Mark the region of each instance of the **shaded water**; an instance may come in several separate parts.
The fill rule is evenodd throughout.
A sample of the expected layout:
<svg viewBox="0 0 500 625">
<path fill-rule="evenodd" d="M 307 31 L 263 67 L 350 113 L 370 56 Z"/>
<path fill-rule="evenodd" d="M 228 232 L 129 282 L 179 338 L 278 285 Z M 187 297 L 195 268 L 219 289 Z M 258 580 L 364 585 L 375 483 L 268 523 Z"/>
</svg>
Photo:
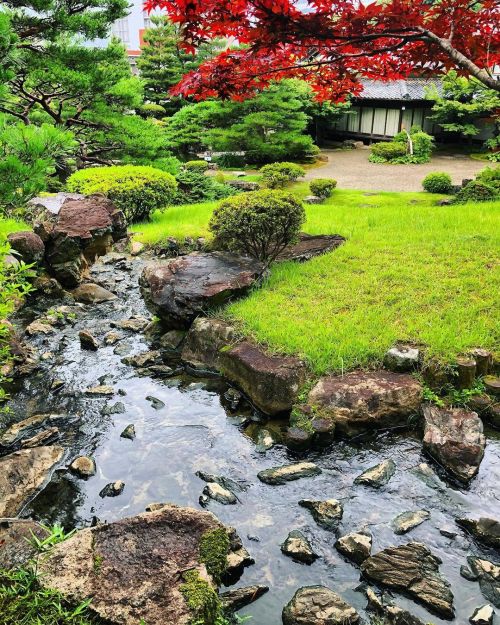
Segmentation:
<svg viewBox="0 0 500 625">
<path fill-rule="evenodd" d="M 224 523 L 234 526 L 257 563 L 244 572 L 240 585 L 269 584 L 271 592 L 241 612 L 252 616 L 254 625 L 279 625 L 283 607 L 301 585 L 324 584 L 338 592 L 362 613 L 366 604 L 357 567 L 344 559 L 334 548 L 335 535 L 318 527 L 308 512 L 296 504 L 300 498 L 337 498 L 344 504 L 344 516 L 338 535 L 368 527 L 373 535 L 373 553 L 388 546 L 415 540 L 424 543 L 443 560 L 441 571 L 451 584 L 455 595 L 456 624 L 465 624 L 476 607 L 485 603 L 477 583 L 464 581 L 458 573 L 468 554 L 475 553 L 494 559 L 492 554 L 472 542 L 454 523 L 456 516 L 499 516 L 500 441 L 491 435 L 481 469 L 469 490 L 456 488 L 438 479 L 428 481 L 413 471 L 424 459 L 416 434 L 389 433 L 361 442 L 340 442 L 325 452 L 306 455 L 324 470 L 321 475 L 280 486 L 263 485 L 256 477 L 260 470 L 296 459 L 279 445 L 263 454 L 257 452 L 249 431 L 255 436 L 258 427 L 241 425 L 245 417 L 260 421 L 248 405 L 232 413 L 222 395 L 228 388 L 224 381 L 181 376 L 164 381 L 140 376 L 114 352 L 116 346 L 101 347 L 96 353 L 81 350 L 77 331 L 88 328 L 100 339 L 111 329 L 109 322 L 146 314 L 136 283 L 143 262 L 137 259 L 130 262 L 129 271 L 98 263 L 93 269 L 93 278 L 118 291 L 118 301 L 81 308 L 74 326 L 68 325 L 55 335 L 32 340 L 39 350 L 54 353 L 39 372 L 25 380 L 11 403 L 16 421 L 40 412 L 64 413 L 67 417 L 58 423 L 62 432 L 61 444 L 69 450 L 61 469 L 57 470 L 48 486 L 22 512 L 46 523 L 62 523 L 66 528 L 88 526 L 95 517 L 107 522 L 142 512 L 149 502 L 167 502 L 196 507 L 204 484 L 195 474 L 198 469 L 240 480 L 248 485 L 236 506 L 224 506 L 213 501 L 209 507 Z M 302 529 L 322 557 L 311 566 L 296 563 L 281 554 L 280 544 L 292 529 Z M 352 484 L 359 472 L 389 457 L 397 463 L 397 472 L 388 485 L 378 491 Z M 402 511 L 421 509 L 429 509 L 432 518 L 405 536 L 396 536 L 389 522 Z M 85 482 L 64 470 L 73 457 L 83 454 L 94 456 L 98 474 Z M 150 349 L 142 335 L 119 331 L 125 337 L 116 345 L 128 344 L 131 355 Z M 396 595 L 396 601 L 427 622 L 446 623 L 406 598 Z M 116 498 L 99 498 L 99 492 L 108 482 L 120 479 L 126 483 L 124 492 Z M 113 398 L 90 398 L 82 392 L 100 383 L 112 385 L 116 392 Z M 120 401 L 125 405 L 125 413 L 102 416 L 103 407 Z M 132 442 L 119 436 L 129 423 L 134 423 L 137 436 Z M 65 380 L 65 387 L 55 395 L 48 389 L 53 378 Z M 153 396 L 165 404 L 162 409 L 154 409 L 146 397 Z M 439 532 L 443 527 L 458 532 L 455 539 L 446 538 Z"/>
</svg>

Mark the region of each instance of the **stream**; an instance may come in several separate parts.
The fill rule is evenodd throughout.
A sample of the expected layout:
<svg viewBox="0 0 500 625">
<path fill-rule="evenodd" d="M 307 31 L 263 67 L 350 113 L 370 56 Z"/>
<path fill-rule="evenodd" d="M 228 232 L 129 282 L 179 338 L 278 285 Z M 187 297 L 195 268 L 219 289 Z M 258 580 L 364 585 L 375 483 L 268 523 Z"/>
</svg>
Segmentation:
<svg viewBox="0 0 500 625">
<path fill-rule="evenodd" d="M 81 350 L 78 332 L 85 328 L 101 340 L 111 329 L 110 323 L 139 315 L 149 317 L 139 293 L 138 278 L 145 261 L 137 257 L 118 264 L 99 262 L 91 268 L 92 279 L 115 292 L 119 298 L 109 303 L 82 306 L 74 321 L 58 329 L 55 334 L 28 339 L 40 353 L 49 352 L 38 371 L 21 381 L 10 403 L 14 422 L 39 413 L 64 414 L 57 424 L 61 432 L 60 444 L 68 451 L 61 468 L 56 471 L 47 487 L 24 508 L 22 515 L 48 524 L 61 523 L 66 529 L 88 526 L 96 520 L 108 522 L 141 513 L 150 502 L 168 502 L 196 508 L 205 483 L 195 475 L 199 470 L 229 477 L 249 486 L 238 494 L 239 503 L 227 506 L 211 501 L 208 507 L 223 523 L 234 526 L 256 563 L 245 571 L 238 585 L 266 584 L 271 591 L 239 614 L 252 616 L 254 625 L 279 625 L 282 609 L 301 585 L 323 584 L 336 591 L 364 616 L 366 603 L 358 567 L 344 559 L 334 547 L 336 535 L 317 526 L 308 511 L 296 505 L 299 499 L 339 499 L 345 507 L 339 535 L 366 528 L 373 534 L 372 554 L 388 546 L 413 541 L 423 542 L 442 559 L 441 573 L 451 584 L 455 598 L 456 624 L 465 624 L 477 606 L 487 603 L 476 584 L 460 577 L 459 570 L 471 553 L 495 560 L 489 549 L 480 547 L 453 522 L 458 516 L 499 516 L 500 440 L 498 433 L 487 431 L 488 443 L 479 474 L 468 489 L 457 487 L 438 478 L 425 478 L 415 470 L 425 459 L 417 433 L 390 432 L 352 442 L 339 442 L 323 452 L 310 452 L 306 456 L 323 470 L 321 475 L 278 486 L 265 485 L 256 478 L 259 471 L 298 459 L 279 444 L 262 454 L 256 450 L 255 438 L 263 425 L 277 432 L 285 423 L 267 423 L 244 402 L 234 411 L 223 396 L 229 387 L 222 379 L 192 377 L 184 373 L 166 380 L 141 375 L 132 367 L 121 362 L 122 358 L 152 349 L 143 334 L 117 330 L 123 337 L 118 343 L 91 351 Z M 321 556 L 312 566 L 296 563 L 281 553 L 280 545 L 292 529 L 301 529 Z M 378 491 L 352 482 L 366 468 L 390 457 L 396 462 L 397 470 L 391 481 Z M 397 536 L 389 523 L 403 511 L 427 509 L 432 517 L 407 535 Z M 96 461 L 97 475 L 83 481 L 64 468 L 78 455 L 91 455 Z M 448 623 L 410 600 L 395 594 L 395 602 L 433 625 Z M 40 299 L 16 320 L 23 325 L 46 312 L 48 305 Z M 100 498 L 99 493 L 108 482 L 124 480 L 125 491 L 117 497 Z M 84 391 L 99 384 L 113 385 L 114 397 L 88 397 Z M 125 410 L 120 414 L 103 414 L 103 408 L 122 402 Z M 119 437 L 121 432 L 133 422 L 137 434 L 134 440 Z M 49 389 L 54 378 L 65 382 L 56 394 Z M 442 536 L 441 529 L 457 532 L 455 539 Z"/>
</svg>

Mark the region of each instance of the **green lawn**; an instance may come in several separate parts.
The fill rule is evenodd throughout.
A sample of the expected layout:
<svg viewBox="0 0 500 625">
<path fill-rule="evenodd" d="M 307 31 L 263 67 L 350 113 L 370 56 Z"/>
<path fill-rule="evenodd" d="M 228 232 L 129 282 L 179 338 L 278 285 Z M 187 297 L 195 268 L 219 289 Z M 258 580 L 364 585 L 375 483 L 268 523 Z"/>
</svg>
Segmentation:
<svg viewBox="0 0 500 625">
<path fill-rule="evenodd" d="M 498 316 L 500 284 L 500 201 L 475 205 L 436 206 L 437 196 L 420 193 L 374 193 L 338 190 L 324 205 L 308 206 L 305 230 L 310 233 L 339 233 L 348 238 L 347 243 L 332 253 L 303 264 L 288 263 L 274 267 L 269 281 L 249 297 L 229 305 L 224 314 L 243 326 L 244 330 L 275 350 L 304 356 L 315 372 L 339 371 L 378 363 L 386 350 L 397 340 L 409 340 L 426 344 L 428 354 L 450 363 L 459 354 L 475 346 L 498 350 L 500 343 Z M 138 226 L 141 241 L 150 243 L 166 237 L 205 236 L 209 218 L 215 202 L 187 207 L 178 207 L 156 214 L 152 223 Z M 298 184 L 293 189 L 301 198 L 308 193 L 307 184 Z"/>
</svg>

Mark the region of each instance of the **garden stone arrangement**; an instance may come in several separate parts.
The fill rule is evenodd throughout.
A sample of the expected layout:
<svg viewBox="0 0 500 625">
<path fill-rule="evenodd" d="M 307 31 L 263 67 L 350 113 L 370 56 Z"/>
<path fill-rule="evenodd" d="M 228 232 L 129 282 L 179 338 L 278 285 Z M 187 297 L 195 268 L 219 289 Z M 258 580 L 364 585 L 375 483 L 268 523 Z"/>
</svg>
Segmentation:
<svg viewBox="0 0 500 625">
<path fill-rule="evenodd" d="M 258 625 L 335 625 L 366 622 L 378 616 L 390 623 L 493 623 L 493 610 L 500 607 L 498 504 L 495 495 L 500 457 L 500 440 L 471 409 L 443 409 L 425 402 L 422 381 L 414 374 L 421 365 L 416 346 L 396 345 L 386 356 L 385 369 L 316 378 L 301 359 L 271 353 L 216 314 L 222 304 L 256 289 L 268 270 L 264 263 L 231 254 L 205 251 L 160 261 L 126 253 L 122 215 L 108 201 L 95 197 L 65 199 L 55 217 L 45 216 L 35 227 L 42 243 L 27 234 L 12 236 L 13 247 L 34 259 L 47 271 L 36 296 L 15 317 L 17 352 L 13 373 L 16 389 L 0 435 L 0 561 L 7 569 L 36 558 L 43 585 L 78 603 L 92 599 L 91 610 L 112 624 L 212 622 L 226 610 L 252 616 Z M 286 248 L 282 259 L 301 261 L 339 246 L 343 237 L 302 237 L 296 248 Z M 25 538 L 33 532 L 42 540 L 51 523 L 77 528 L 76 533 L 41 556 Z M 477 364 L 490 374 L 490 356 L 478 354 Z M 494 376 L 489 378 L 490 398 L 496 391 Z"/>
</svg>

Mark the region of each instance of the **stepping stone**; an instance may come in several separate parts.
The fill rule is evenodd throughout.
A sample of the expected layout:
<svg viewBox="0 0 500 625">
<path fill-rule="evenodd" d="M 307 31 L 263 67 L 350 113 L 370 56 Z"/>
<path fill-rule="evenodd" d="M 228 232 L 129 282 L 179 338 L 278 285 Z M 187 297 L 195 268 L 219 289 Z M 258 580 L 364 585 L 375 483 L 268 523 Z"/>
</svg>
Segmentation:
<svg viewBox="0 0 500 625">
<path fill-rule="evenodd" d="M 342 554 L 357 564 L 360 564 L 370 556 L 372 547 L 372 535 L 368 532 L 354 532 L 341 537 L 335 544 L 336 549 Z"/>
<path fill-rule="evenodd" d="M 85 479 L 92 476 L 96 474 L 96 466 L 95 461 L 91 457 L 85 456 L 80 456 L 75 459 L 70 465 L 69 469 L 80 477 Z"/>
<path fill-rule="evenodd" d="M 298 530 L 294 530 L 289 533 L 289 535 L 281 546 L 281 552 L 296 561 L 311 564 L 320 556 L 315 553 L 310 543 L 303 533 Z"/>
<path fill-rule="evenodd" d="M 136 436 L 135 428 L 134 424 L 129 424 L 122 432 L 120 435 L 121 438 L 129 439 L 130 440 L 134 440 Z"/>
<path fill-rule="evenodd" d="M 392 459 L 389 459 L 366 470 L 355 479 L 355 484 L 360 484 L 370 486 L 374 488 L 379 488 L 387 484 L 394 474 L 396 469 L 396 465 Z"/>
<path fill-rule="evenodd" d="M 430 518 L 430 513 L 426 509 L 413 512 L 411 511 L 402 513 L 393 519 L 391 524 L 395 533 L 399 535 L 407 533 Z"/>
<path fill-rule="evenodd" d="M 259 480 L 267 484 L 274 485 L 282 485 L 287 482 L 297 480 L 306 477 L 318 476 L 322 470 L 313 463 L 307 462 L 303 462 L 267 469 L 259 472 L 257 476 Z"/>
<path fill-rule="evenodd" d="M 342 518 L 343 514 L 343 506 L 338 500 L 330 499 L 325 501 L 309 500 L 300 500 L 299 505 L 309 510 L 317 524 L 327 530 L 334 531 L 337 529 L 339 522 Z"/>
</svg>

